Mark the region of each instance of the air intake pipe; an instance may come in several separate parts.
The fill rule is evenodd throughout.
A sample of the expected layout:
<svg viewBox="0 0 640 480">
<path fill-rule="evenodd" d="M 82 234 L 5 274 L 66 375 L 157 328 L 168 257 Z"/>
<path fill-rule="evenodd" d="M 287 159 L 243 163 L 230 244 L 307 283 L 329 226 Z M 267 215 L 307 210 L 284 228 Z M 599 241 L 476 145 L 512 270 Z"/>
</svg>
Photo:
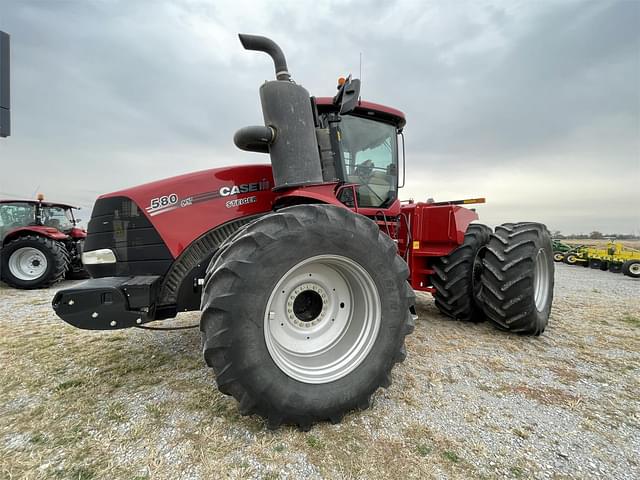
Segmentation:
<svg viewBox="0 0 640 480">
<path fill-rule="evenodd" d="M 240 34 L 239 38 L 245 49 L 265 52 L 273 59 L 277 80 L 265 82 L 259 89 L 265 127 L 246 127 L 238 131 L 234 137 L 234 144 L 244 150 L 263 152 L 268 151 L 270 155 L 275 185 L 274 190 L 323 183 L 323 179 L 310 96 L 307 90 L 293 82 L 287 68 L 285 56 L 278 45 L 267 37 Z"/>
</svg>

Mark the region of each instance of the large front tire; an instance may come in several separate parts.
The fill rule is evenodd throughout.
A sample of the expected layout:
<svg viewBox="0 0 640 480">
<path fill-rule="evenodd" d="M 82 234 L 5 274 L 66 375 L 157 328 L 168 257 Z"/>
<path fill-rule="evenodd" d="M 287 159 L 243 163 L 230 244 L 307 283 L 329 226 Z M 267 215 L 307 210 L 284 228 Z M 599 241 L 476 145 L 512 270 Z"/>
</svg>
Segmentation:
<svg viewBox="0 0 640 480">
<path fill-rule="evenodd" d="M 45 288 L 63 279 L 69 266 L 69 262 L 65 247 L 59 242 L 43 237 L 32 235 L 15 238 L 2 248 L 2 279 L 8 284 L 16 288 L 27 289 Z"/>
<path fill-rule="evenodd" d="M 259 219 L 220 252 L 206 276 L 202 299 L 203 352 L 207 364 L 215 370 L 219 391 L 232 395 L 239 401 L 241 414 L 260 414 L 272 429 L 283 423 L 294 424 L 306 429 L 319 420 L 339 422 L 347 411 L 369 407 L 371 395 L 381 386 L 390 386 L 392 366 L 405 358 L 404 337 L 414 329 L 410 308 L 414 302 L 414 294 L 407 282 L 408 267 L 397 254 L 394 242 L 380 231 L 374 222 L 343 208 L 325 205 L 301 205 L 284 209 Z"/>
<path fill-rule="evenodd" d="M 482 288 L 480 295 L 486 315 L 502 329 L 526 335 L 540 335 L 547 326 L 553 298 L 554 274 L 554 267 L 551 237 L 545 226 L 537 223 L 517 223 L 498 226 L 486 247 L 483 262 L 484 269 L 481 276 Z"/>
<path fill-rule="evenodd" d="M 479 254 L 487 243 L 492 232 L 490 228 L 481 224 L 470 224 L 466 232 L 463 243 L 450 254 L 435 261 L 433 266 L 434 274 L 431 280 L 435 290 L 435 303 L 440 312 L 452 318 L 464 321 L 480 322 L 486 319 L 481 307 L 476 298 L 479 291 L 481 263 Z"/>
</svg>

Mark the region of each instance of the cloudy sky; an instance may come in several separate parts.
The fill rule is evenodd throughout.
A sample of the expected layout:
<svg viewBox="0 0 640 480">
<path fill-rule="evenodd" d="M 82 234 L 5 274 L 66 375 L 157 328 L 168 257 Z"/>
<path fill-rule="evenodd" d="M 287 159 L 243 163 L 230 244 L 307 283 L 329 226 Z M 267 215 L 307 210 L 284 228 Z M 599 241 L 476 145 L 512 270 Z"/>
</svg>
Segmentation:
<svg viewBox="0 0 640 480">
<path fill-rule="evenodd" d="M 257 87 L 273 75 L 272 64 L 262 55 L 242 50 L 237 32 L 261 34 L 274 38 L 285 51 L 293 78 L 317 96 L 333 95 L 337 77 L 352 72 L 357 76 L 362 52 L 363 98 L 396 107 L 407 113 L 407 166 L 410 176 L 401 197 L 446 199 L 486 196 L 489 202 L 478 209 L 481 219 L 492 226 L 506 221 L 537 220 L 564 232 L 640 232 L 640 1 L 395 1 L 282 1 L 276 2 L 192 0 L 0 0 L 0 29 L 12 35 L 12 137 L 0 140 L 0 196 L 30 197 L 42 190 L 48 198 L 76 203 L 88 209 L 99 194 L 177 174 L 224 165 L 268 161 L 268 157 L 236 150 L 231 140 L 238 127 L 261 122 Z"/>
</svg>

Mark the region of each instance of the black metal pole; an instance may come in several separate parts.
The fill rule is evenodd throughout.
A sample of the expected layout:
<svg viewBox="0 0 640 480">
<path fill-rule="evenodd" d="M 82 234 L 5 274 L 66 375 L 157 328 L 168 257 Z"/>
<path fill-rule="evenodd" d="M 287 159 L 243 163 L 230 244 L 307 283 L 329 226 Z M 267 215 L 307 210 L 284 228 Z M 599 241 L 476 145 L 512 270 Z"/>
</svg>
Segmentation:
<svg viewBox="0 0 640 480">
<path fill-rule="evenodd" d="M 11 134 L 10 109 L 10 36 L 6 33 L 0 30 L 0 137 L 7 137 Z"/>
</svg>

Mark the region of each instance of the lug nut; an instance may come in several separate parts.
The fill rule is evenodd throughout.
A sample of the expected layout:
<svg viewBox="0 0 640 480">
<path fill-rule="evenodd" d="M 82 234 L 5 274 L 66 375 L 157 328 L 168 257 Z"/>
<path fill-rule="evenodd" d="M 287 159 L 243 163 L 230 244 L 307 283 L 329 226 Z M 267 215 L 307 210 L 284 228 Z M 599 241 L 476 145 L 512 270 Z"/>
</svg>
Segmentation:
<svg viewBox="0 0 640 480">
<path fill-rule="evenodd" d="M 137 324 L 141 324 L 142 323 L 142 319 L 141 318 L 137 318 L 136 321 Z M 111 322 L 114 323 L 116 322 Z"/>
<path fill-rule="evenodd" d="M 91 316 L 93 317 L 91 318 L 95 318 L 94 319 L 98 317 L 100 315 L 96 312 L 93 312 Z"/>
<path fill-rule="evenodd" d="M 68 301 L 68 305 L 71 306 L 75 304 L 73 303 L 75 303 L 73 299 L 71 299 Z"/>
<path fill-rule="evenodd" d="M 110 324 L 110 326 L 115 327 L 117 324 L 117 322 L 115 321 L 111 321 Z"/>
</svg>

